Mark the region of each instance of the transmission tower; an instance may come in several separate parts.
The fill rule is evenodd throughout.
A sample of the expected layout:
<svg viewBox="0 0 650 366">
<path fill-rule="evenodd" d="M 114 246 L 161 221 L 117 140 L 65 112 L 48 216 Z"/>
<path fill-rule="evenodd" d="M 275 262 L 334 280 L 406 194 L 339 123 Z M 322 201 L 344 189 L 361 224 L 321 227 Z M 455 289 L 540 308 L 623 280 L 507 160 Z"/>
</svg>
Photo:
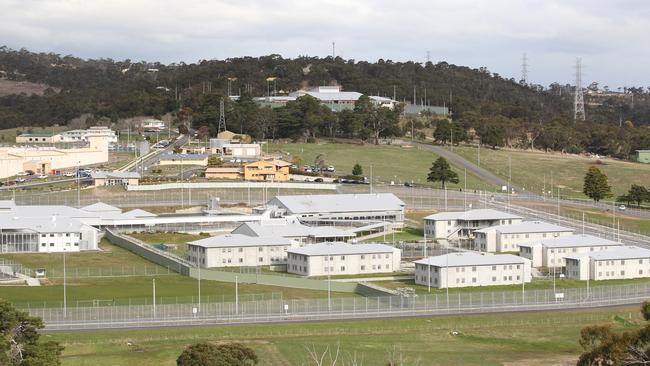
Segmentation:
<svg viewBox="0 0 650 366">
<path fill-rule="evenodd" d="M 586 119 L 585 113 L 584 102 L 583 90 L 582 85 L 582 69 L 581 58 L 577 58 L 576 63 L 575 70 L 576 68 L 575 76 L 574 111 L 574 123 L 579 119 L 583 121 Z"/>
<path fill-rule="evenodd" d="M 523 53 L 522 57 L 521 74 L 521 79 L 520 79 L 523 84 L 527 84 L 528 82 L 528 63 L 527 54 Z"/>
<path fill-rule="evenodd" d="M 220 113 L 218 129 L 218 133 L 220 133 L 226 131 L 225 111 L 225 106 L 223 98 L 220 101 Z"/>
</svg>

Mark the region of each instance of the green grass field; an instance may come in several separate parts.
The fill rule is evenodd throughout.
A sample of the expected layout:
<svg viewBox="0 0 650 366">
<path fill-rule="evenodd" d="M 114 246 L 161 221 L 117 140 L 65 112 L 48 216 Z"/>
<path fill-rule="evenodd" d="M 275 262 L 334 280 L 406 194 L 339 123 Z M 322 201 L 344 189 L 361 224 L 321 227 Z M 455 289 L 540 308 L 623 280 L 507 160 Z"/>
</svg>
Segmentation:
<svg viewBox="0 0 650 366">
<path fill-rule="evenodd" d="M 626 193 L 631 184 L 639 184 L 647 186 L 650 181 L 650 164 L 644 164 L 608 159 L 600 159 L 604 164 L 596 164 L 596 159 L 574 155 L 536 152 L 493 150 L 488 148 L 480 148 L 480 166 L 505 179 L 508 178 L 509 170 L 508 157 L 510 156 L 512 167 L 512 182 L 536 193 L 542 193 L 545 175 L 547 191 L 554 187 L 555 192 L 559 186 L 562 196 L 585 197 L 582 193 L 583 182 L 584 176 L 590 166 L 595 165 L 607 175 L 613 192 L 616 196 Z M 478 160 L 477 147 L 454 147 L 453 151 L 476 164 Z"/>
<path fill-rule="evenodd" d="M 152 279 L 156 279 L 157 303 L 194 302 L 198 293 L 198 282 L 193 278 L 182 276 L 154 264 L 130 252 L 113 245 L 104 239 L 99 246 L 104 250 L 99 252 L 71 253 L 66 254 L 67 283 L 68 304 L 86 306 L 90 300 L 110 300 L 117 304 L 142 304 L 151 302 L 152 288 Z M 0 258 L 9 258 L 30 268 L 45 268 L 48 272 L 48 279 L 44 285 L 39 287 L 15 286 L 0 286 L 0 296 L 22 307 L 38 307 L 61 306 L 63 295 L 63 254 L 2 254 Z M 290 299 L 323 298 L 327 296 L 325 291 L 309 290 L 241 283 L 238 289 L 243 302 L 255 294 L 259 298 L 280 297 Z M 202 301 L 233 301 L 235 296 L 235 285 L 230 283 L 203 280 L 201 284 Z M 336 297 L 351 297 L 357 295 L 349 293 L 332 293 Z"/>
<path fill-rule="evenodd" d="M 521 291 L 522 285 L 500 285 L 498 286 L 481 286 L 460 288 L 450 288 L 448 292 L 452 293 L 510 291 Z M 414 289 L 416 293 L 421 294 L 429 293 L 429 288 L 425 285 L 416 285 L 414 280 L 395 280 L 393 281 L 380 281 L 375 284 L 390 289 L 394 289 L 408 287 Z M 620 280 L 590 281 L 590 287 L 609 285 L 615 285 L 641 283 L 649 283 L 650 280 L 646 278 L 640 278 L 640 279 Z M 531 282 L 525 284 L 525 289 L 530 290 L 553 289 L 553 281 L 549 279 L 535 279 Z M 569 288 L 586 288 L 586 281 L 582 281 L 565 279 L 557 279 L 555 282 L 556 289 Z M 430 293 L 435 294 L 445 294 L 447 289 L 438 289 L 431 286 Z"/>
<path fill-rule="evenodd" d="M 350 358 L 355 356 L 362 365 L 386 365 L 392 355 L 403 358 L 403 365 L 482 365 L 557 365 L 574 364 L 581 350 L 577 342 L 581 327 L 591 324 L 610 324 L 615 330 L 635 329 L 643 322 L 637 307 L 626 307 L 577 311 L 537 312 L 514 314 L 474 315 L 442 317 L 293 324 L 252 325 L 140 330 L 92 331 L 45 334 L 44 340 L 57 340 L 65 346 L 62 362 L 66 366 L 93 366 L 137 364 L 141 366 L 172 366 L 184 347 L 197 342 L 240 342 L 254 349 L 260 358 L 260 366 L 285 366 L 314 365 L 308 359 L 308 348 L 323 352 L 327 347 L 340 349 L 340 360 L 349 366 Z M 452 336 L 452 330 L 459 333 Z"/>
<path fill-rule="evenodd" d="M 187 253 L 187 242 L 202 239 L 210 236 L 206 234 L 204 235 L 195 234 L 160 232 L 149 233 L 143 232 L 139 232 L 137 233 L 130 233 L 129 235 L 146 243 L 151 244 L 172 244 L 176 245 L 176 249 L 170 251 L 184 258 Z"/>
<path fill-rule="evenodd" d="M 282 154 L 285 160 L 290 161 L 297 156 L 302 158 L 303 164 L 314 165 L 314 159 L 320 154 L 328 165 L 335 165 L 337 175 L 350 175 L 355 162 L 363 166 L 363 175 L 370 177 L 370 166 L 372 165 L 373 181 L 389 183 L 393 181 L 397 184 L 413 181 L 417 184 L 433 185 L 425 181 L 432 163 L 438 156 L 432 152 L 414 147 L 409 148 L 392 145 L 382 145 L 378 146 L 369 144 L 363 145 L 335 143 L 320 143 L 316 144 L 296 143 L 289 144 L 268 144 L 268 152 Z M 472 189 L 491 189 L 481 179 L 468 173 L 467 178 L 467 188 Z M 461 181 L 457 184 L 448 185 L 452 190 L 465 187 L 464 170 L 454 167 Z M 440 185 L 436 183 L 436 188 Z"/>
<path fill-rule="evenodd" d="M 612 227 L 614 218 L 617 222 L 615 226 L 620 227 L 621 230 L 639 233 L 646 235 L 650 235 L 650 220 L 640 218 L 626 215 L 624 211 L 617 210 L 614 216 L 611 212 L 598 209 L 592 209 L 588 208 L 563 205 L 560 210 L 562 216 L 569 217 L 574 219 L 581 220 L 584 212 L 585 221 L 605 226 Z M 537 209 L 541 209 L 547 212 L 557 213 L 557 206 L 552 203 L 543 203 L 517 202 L 518 205 L 529 207 Z"/>
</svg>

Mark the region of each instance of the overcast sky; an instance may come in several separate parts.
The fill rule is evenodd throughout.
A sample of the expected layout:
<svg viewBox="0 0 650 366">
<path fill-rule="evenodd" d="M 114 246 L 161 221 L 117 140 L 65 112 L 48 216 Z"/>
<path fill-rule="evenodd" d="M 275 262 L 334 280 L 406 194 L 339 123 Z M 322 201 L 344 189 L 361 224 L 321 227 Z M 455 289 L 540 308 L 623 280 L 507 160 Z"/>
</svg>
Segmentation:
<svg viewBox="0 0 650 366">
<path fill-rule="evenodd" d="M 650 0 L 601 1 L 541 0 L 520 1 L 494 0 L 407 1 L 363 0 L 209 0 L 109 0 L 0 0 L 0 43 L 16 49 L 24 47 L 30 50 L 69 54 L 86 58 L 106 58 L 188 63 L 203 59 L 254 56 L 277 53 L 289 58 L 299 55 L 326 56 L 332 53 L 332 41 L 336 41 L 336 54 L 345 58 L 373 61 L 382 59 L 425 61 L 428 50 L 433 62 L 443 61 L 473 67 L 483 66 L 506 77 L 520 78 L 522 53 L 528 53 L 529 81 L 546 85 L 554 81 L 572 84 L 576 56 L 583 59 L 583 84 L 597 81 L 613 89 L 620 86 L 650 86 L 650 75 L 646 67 L 650 54 Z"/>
</svg>

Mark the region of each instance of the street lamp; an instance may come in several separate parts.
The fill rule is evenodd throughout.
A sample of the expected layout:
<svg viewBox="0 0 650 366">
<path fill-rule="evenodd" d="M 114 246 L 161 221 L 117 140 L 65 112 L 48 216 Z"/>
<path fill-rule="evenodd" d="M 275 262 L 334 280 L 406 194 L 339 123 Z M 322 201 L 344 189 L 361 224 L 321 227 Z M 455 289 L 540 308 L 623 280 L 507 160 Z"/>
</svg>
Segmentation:
<svg viewBox="0 0 650 366">
<path fill-rule="evenodd" d="M 64 247 L 63 250 L 63 302 L 64 318 L 68 317 L 67 316 L 67 291 L 66 260 L 66 251 Z"/>
</svg>

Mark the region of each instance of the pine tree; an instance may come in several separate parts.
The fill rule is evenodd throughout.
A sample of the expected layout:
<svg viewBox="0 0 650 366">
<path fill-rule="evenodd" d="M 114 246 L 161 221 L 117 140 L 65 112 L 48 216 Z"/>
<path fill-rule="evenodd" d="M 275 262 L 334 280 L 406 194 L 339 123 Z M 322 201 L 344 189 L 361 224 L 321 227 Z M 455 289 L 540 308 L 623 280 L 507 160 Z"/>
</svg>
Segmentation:
<svg viewBox="0 0 650 366">
<path fill-rule="evenodd" d="M 440 156 L 438 159 L 434 161 L 430 169 L 430 171 L 427 177 L 427 181 L 432 182 L 436 182 L 440 181 L 444 190 L 446 182 L 457 184 L 459 181 L 458 174 L 451 169 L 450 165 L 446 159 Z"/>
<path fill-rule="evenodd" d="M 358 163 L 356 163 L 353 168 L 352 173 L 352 175 L 356 176 L 360 176 L 363 174 L 363 170 L 361 165 Z"/>
<path fill-rule="evenodd" d="M 597 167 L 592 166 L 589 169 L 584 178 L 583 193 L 597 202 L 604 198 L 612 196 L 611 188 L 608 183 L 608 179 L 606 175 L 600 171 Z"/>
</svg>

